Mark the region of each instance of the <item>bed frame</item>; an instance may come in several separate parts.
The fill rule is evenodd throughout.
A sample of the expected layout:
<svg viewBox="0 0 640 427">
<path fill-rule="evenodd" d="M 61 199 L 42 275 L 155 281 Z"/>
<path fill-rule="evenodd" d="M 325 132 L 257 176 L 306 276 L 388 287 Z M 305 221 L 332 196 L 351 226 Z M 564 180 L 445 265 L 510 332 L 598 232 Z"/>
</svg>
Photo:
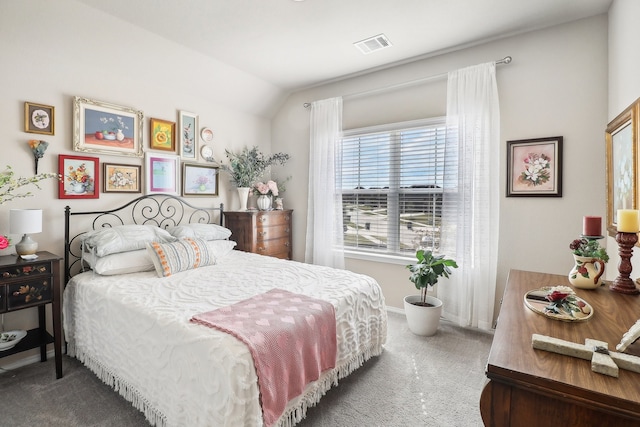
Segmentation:
<svg viewBox="0 0 640 427">
<path fill-rule="evenodd" d="M 176 196 L 168 194 L 152 194 L 138 197 L 119 207 L 110 210 L 100 211 L 85 211 L 71 212 L 70 206 L 65 206 L 65 252 L 64 257 L 65 285 L 72 276 L 88 268 L 81 260 L 80 236 L 89 231 L 101 228 L 133 224 L 143 225 L 147 224 L 165 228 L 182 224 L 197 223 L 214 223 L 216 215 L 219 226 L 223 224 L 223 202 L 217 207 L 201 207 L 195 206 Z M 73 224 L 74 231 L 70 230 Z M 71 222 L 71 217 L 75 218 Z"/>
</svg>

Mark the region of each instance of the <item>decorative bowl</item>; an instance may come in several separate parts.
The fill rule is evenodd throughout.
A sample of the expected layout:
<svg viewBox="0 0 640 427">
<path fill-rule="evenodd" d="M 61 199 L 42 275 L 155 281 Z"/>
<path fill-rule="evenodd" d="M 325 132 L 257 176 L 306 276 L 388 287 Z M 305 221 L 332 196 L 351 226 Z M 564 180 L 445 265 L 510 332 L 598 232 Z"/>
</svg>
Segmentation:
<svg viewBox="0 0 640 427">
<path fill-rule="evenodd" d="M 14 330 L 12 331 L 0 332 L 0 351 L 8 350 L 12 348 L 20 342 L 27 334 L 27 332 L 23 330 Z"/>
</svg>

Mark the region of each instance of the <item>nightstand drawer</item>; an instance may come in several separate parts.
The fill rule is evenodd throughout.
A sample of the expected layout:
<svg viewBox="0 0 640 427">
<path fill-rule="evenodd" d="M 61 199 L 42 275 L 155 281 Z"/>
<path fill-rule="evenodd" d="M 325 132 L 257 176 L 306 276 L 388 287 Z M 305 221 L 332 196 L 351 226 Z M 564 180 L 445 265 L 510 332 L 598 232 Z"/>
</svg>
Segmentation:
<svg viewBox="0 0 640 427">
<path fill-rule="evenodd" d="M 51 262 L 46 262 L 40 263 L 36 262 L 23 265 L 17 265 L 0 267 L 0 283 L 5 283 L 14 279 L 27 279 L 31 277 L 45 275 L 51 275 Z"/>
<path fill-rule="evenodd" d="M 286 237 L 288 240 L 290 233 L 290 226 L 279 226 L 277 227 L 263 227 L 262 229 L 258 229 L 257 234 L 257 241 L 262 242 L 268 240 L 281 238 Z"/>
<path fill-rule="evenodd" d="M 6 310 L 6 286 L 0 286 L 0 313 L 4 313 Z"/>
<path fill-rule="evenodd" d="M 290 214 L 279 214 L 279 211 L 278 214 L 270 213 L 258 213 L 256 218 L 256 222 L 258 230 L 262 227 L 278 226 L 283 225 L 289 224 L 290 220 Z"/>
<path fill-rule="evenodd" d="M 8 311 L 25 308 L 34 305 L 38 305 L 52 301 L 52 294 L 51 277 L 42 277 L 31 280 L 24 280 L 19 283 L 11 284 L 7 286 L 7 299 L 6 303 Z"/>
</svg>

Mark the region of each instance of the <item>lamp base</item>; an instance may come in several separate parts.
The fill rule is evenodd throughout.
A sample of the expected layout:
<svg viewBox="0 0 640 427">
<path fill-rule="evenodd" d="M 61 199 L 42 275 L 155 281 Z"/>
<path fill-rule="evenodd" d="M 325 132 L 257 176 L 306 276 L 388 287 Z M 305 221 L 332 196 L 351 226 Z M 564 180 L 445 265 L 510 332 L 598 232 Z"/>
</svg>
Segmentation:
<svg viewBox="0 0 640 427">
<path fill-rule="evenodd" d="M 32 239 L 28 234 L 24 234 L 24 235 L 21 241 L 15 245 L 16 253 L 21 256 L 35 255 L 38 249 L 38 243 Z"/>
</svg>

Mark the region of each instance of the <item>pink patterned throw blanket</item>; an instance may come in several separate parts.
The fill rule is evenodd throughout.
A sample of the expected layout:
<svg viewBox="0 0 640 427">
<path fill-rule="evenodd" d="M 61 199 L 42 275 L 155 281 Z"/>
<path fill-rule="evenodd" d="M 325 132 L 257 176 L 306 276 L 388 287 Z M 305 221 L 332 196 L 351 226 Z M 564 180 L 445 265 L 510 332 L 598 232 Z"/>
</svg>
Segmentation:
<svg viewBox="0 0 640 427">
<path fill-rule="evenodd" d="M 264 424 L 271 427 L 283 413 L 288 401 L 302 393 L 308 383 L 317 380 L 322 372 L 335 367 L 337 348 L 335 310 L 332 304 L 322 300 L 279 289 L 273 289 L 267 292 L 229 306 L 193 316 L 191 321 L 232 334 L 248 346 L 253 358 L 257 374 L 262 406 Z"/>
</svg>

